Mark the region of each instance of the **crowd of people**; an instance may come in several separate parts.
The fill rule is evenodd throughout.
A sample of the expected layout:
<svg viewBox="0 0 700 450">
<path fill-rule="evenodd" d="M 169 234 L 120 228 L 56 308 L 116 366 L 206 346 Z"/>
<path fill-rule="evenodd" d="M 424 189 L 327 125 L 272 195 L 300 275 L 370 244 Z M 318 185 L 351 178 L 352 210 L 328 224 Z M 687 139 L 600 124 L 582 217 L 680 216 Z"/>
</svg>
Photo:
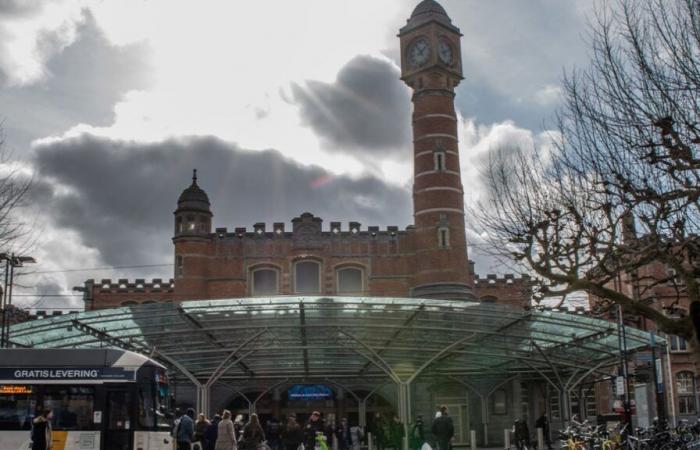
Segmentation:
<svg viewBox="0 0 700 450">
<path fill-rule="evenodd" d="M 346 418 L 342 418 L 338 423 L 325 421 L 319 411 L 313 411 L 305 423 L 298 423 L 296 414 L 291 414 L 282 421 L 272 418 L 262 425 L 256 414 L 251 414 L 245 423 L 241 414 L 233 418 L 230 411 L 224 410 L 221 415 L 217 414 L 210 420 L 202 413 L 195 417 L 195 411 L 190 408 L 183 414 L 180 410 L 176 411 L 172 434 L 176 442 L 176 450 L 257 450 L 263 448 L 267 450 L 329 450 L 335 438 L 338 450 L 359 450 L 366 436 L 363 428 L 356 423 L 352 423 Z M 397 415 L 388 421 L 378 412 L 369 428 L 373 436 L 373 444 L 377 450 L 393 449 L 400 450 L 407 431 Z M 453 424 L 446 407 L 442 406 L 438 412 L 430 430 L 434 439 L 434 447 L 438 450 L 451 450 L 450 442 L 454 433 Z M 412 450 L 422 450 L 426 444 L 426 431 L 424 427 L 423 419 L 420 415 L 409 430 L 408 441 Z"/>
</svg>

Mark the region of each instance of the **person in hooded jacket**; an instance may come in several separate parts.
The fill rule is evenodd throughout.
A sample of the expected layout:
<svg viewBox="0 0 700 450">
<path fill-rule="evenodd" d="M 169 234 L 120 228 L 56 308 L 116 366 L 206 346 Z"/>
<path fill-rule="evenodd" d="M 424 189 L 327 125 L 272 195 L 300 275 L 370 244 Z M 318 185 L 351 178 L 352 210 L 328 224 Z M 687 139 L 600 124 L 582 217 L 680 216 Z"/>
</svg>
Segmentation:
<svg viewBox="0 0 700 450">
<path fill-rule="evenodd" d="M 53 413 L 51 409 L 44 409 L 32 422 L 31 441 L 32 439 L 32 450 L 51 450 L 52 446 L 52 431 L 51 420 L 53 417 Z"/>
</svg>

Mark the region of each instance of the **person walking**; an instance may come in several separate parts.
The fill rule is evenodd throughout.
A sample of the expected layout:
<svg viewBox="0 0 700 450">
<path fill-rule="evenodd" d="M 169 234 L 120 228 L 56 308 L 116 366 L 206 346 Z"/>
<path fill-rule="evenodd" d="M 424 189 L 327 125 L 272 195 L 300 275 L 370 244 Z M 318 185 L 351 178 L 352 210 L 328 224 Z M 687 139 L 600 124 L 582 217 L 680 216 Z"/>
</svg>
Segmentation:
<svg viewBox="0 0 700 450">
<path fill-rule="evenodd" d="M 251 414 L 248 422 L 243 429 L 242 436 L 239 447 L 243 450 L 257 450 L 265 439 L 265 434 L 263 429 L 259 422 L 257 414 Z"/>
<path fill-rule="evenodd" d="M 513 429 L 516 447 L 519 450 L 527 450 L 530 446 L 530 435 L 528 426 L 526 421 L 522 420 L 516 419 Z"/>
<path fill-rule="evenodd" d="M 204 433 L 204 445 L 205 450 L 215 450 L 218 434 L 218 426 L 222 419 L 220 415 L 216 414 L 207 428 Z"/>
<path fill-rule="evenodd" d="M 293 415 L 290 415 L 285 426 L 281 432 L 281 440 L 284 450 L 298 450 L 300 445 L 304 442 L 304 434 L 302 429 Z"/>
<path fill-rule="evenodd" d="M 352 445 L 350 429 L 347 418 L 342 418 L 340 423 L 334 431 L 335 438 L 337 439 L 338 445 L 338 450 L 349 450 Z"/>
<path fill-rule="evenodd" d="M 451 440 L 454 435 L 454 425 L 452 419 L 449 415 L 447 405 L 440 406 L 440 416 L 435 419 L 432 425 L 431 430 L 432 433 L 437 442 L 438 450 L 450 450 L 450 444 Z"/>
<path fill-rule="evenodd" d="M 51 450 L 52 446 L 52 430 L 51 421 L 53 418 L 53 413 L 51 409 L 44 409 L 32 422 L 31 440 L 32 442 L 31 450 Z"/>
<path fill-rule="evenodd" d="M 357 423 L 353 423 L 350 428 L 351 442 L 351 450 L 360 450 L 362 441 L 364 437 L 364 432 L 363 428 L 358 425 Z"/>
<path fill-rule="evenodd" d="M 210 424 L 203 413 L 200 413 L 197 420 L 194 425 L 194 431 L 193 444 L 193 448 L 199 448 L 200 450 L 204 450 L 204 434 L 207 428 Z"/>
<path fill-rule="evenodd" d="M 317 433 L 324 434 L 324 425 L 321 419 L 320 411 L 313 411 L 307 423 L 304 428 L 304 442 L 305 450 L 313 450 L 317 444 L 316 437 Z"/>
<path fill-rule="evenodd" d="M 386 430 L 385 424 L 383 419 L 381 413 L 377 412 L 375 415 L 374 420 L 372 426 L 372 431 L 376 444 L 377 450 L 384 450 L 387 435 Z"/>
<path fill-rule="evenodd" d="M 174 434 L 177 445 L 177 450 L 191 450 L 194 437 L 194 420 L 195 412 L 193 408 L 189 408 L 184 416 L 182 416 L 176 426 Z"/>
<path fill-rule="evenodd" d="M 395 450 L 402 450 L 403 446 L 403 439 L 405 435 L 404 425 L 401 422 L 398 416 L 394 415 L 393 419 L 389 426 L 389 438 L 390 446 Z"/>
<path fill-rule="evenodd" d="M 216 444 L 213 450 L 235 450 L 237 443 L 233 421 L 231 419 L 231 412 L 225 409 L 223 412 L 221 421 L 217 424 Z"/>
<path fill-rule="evenodd" d="M 549 421 L 544 411 L 540 417 L 536 420 L 535 425 L 536 428 L 541 428 L 543 431 L 543 438 L 548 450 L 552 450 L 552 446 L 551 442 Z"/>
<path fill-rule="evenodd" d="M 412 450 L 420 450 L 425 442 L 425 435 L 423 417 L 419 415 L 416 420 L 411 429 L 409 437 L 409 445 Z"/>
<path fill-rule="evenodd" d="M 234 421 L 234 427 L 235 435 L 238 441 L 240 441 L 242 437 L 242 434 L 245 423 L 243 419 L 243 415 L 241 414 L 237 414 Z"/>
<path fill-rule="evenodd" d="M 271 450 L 280 450 L 281 429 L 281 425 L 278 419 L 273 417 L 268 420 L 266 424 L 265 433 L 267 440 L 267 444 Z"/>
</svg>

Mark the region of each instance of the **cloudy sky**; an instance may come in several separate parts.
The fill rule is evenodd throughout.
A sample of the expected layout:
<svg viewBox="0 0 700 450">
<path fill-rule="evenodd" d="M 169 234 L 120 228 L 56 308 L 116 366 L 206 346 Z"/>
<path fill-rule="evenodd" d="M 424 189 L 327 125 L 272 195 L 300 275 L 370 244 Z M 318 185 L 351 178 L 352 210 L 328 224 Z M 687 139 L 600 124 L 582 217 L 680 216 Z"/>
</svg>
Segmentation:
<svg viewBox="0 0 700 450">
<path fill-rule="evenodd" d="M 42 303 L 56 305 L 86 278 L 170 277 L 172 215 L 179 192 L 188 185 L 193 167 L 199 169 L 200 183 L 212 200 L 215 226 L 232 228 L 260 222 L 288 221 L 307 210 L 329 221 L 358 221 L 366 225 L 405 227 L 412 222 L 410 92 L 399 79 L 397 32 L 419 0 L 223 0 L 219 1 L 131 0 L 0 0 L 0 116 L 12 161 L 1 167 L 33 178 L 33 186 L 21 216 L 33 229 L 34 276 L 22 278 L 15 302 L 33 304 L 37 292 L 47 295 Z M 560 99 L 559 85 L 563 71 L 586 63 L 585 31 L 591 0 L 441 0 L 456 26 L 461 27 L 464 79 L 457 92 L 464 185 L 468 204 L 480 195 L 478 168 L 491 149 L 505 142 L 541 137 Z M 488 258 L 479 253 L 479 231 L 469 230 L 479 273 L 495 271 Z"/>
</svg>

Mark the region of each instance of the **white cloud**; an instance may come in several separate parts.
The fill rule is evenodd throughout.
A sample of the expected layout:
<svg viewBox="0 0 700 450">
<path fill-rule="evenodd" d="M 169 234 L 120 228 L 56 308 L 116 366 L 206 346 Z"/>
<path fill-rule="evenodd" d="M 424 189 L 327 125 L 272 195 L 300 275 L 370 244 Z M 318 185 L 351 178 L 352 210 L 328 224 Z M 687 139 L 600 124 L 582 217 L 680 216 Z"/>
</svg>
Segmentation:
<svg viewBox="0 0 700 450">
<path fill-rule="evenodd" d="M 11 2 L 5 6 L 0 5 L 0 74 L 4 75 L 6 84 L 13 86 L 27 85 L 44 80 L 49 75 L 46 69 L 46 62 L 52 56 L 61 51 L 75 40 L 77 28 L 83 20 L 83 0 L 57 0 L 49 2 L 28 1 L 15 3 Z"/>
</svg>

